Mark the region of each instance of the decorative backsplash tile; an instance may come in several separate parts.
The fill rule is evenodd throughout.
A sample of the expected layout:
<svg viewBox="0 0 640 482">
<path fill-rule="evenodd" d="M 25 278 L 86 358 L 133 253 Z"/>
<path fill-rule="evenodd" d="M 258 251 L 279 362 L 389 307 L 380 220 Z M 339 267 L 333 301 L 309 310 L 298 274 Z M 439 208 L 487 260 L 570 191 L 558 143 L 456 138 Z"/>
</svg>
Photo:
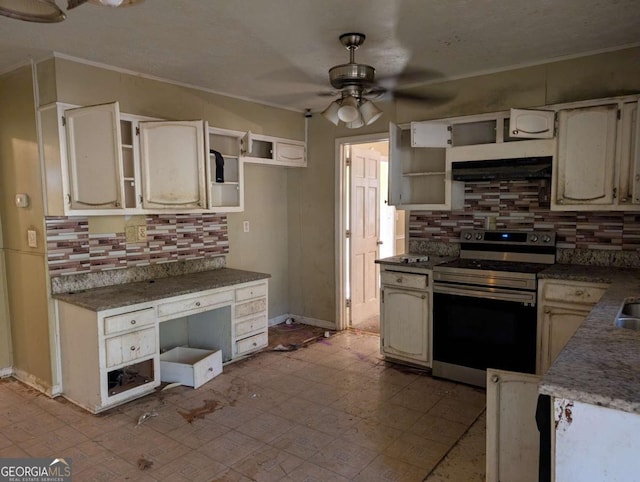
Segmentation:
<svg viewBox="0 0 640 482">
<path fill-rule="evenodd" d="M 557 247 L 571 249 L 620 250 L 640 250 L 640 214 L 617 212 L 551 212 L 548 201 L 540 201 L 548 198 L 548 183 L 544 180 L 531 180 L 529 181 L 503 181 L 469 182 L 465 184 L 464 210 L 448 212 L 442 211 L 411 211 L 409 223 L 409 241 L 435 241 L 447 243 L 459 243 L 459 234 L 461 230 L 471 228 L 480 229 L 485 228 L 487 215 L 496 216 L 496 229 L 513 230 L 552 230 L 557 232 Z"/>
<path fill-rule="evenodd" d="M 50 276 L 55 276 L 104 271 L 118 269 L 215 257 L 227 254 L 229 247 L 226 215 L 206 214 L 174 214 L 151 215 L 146 216 L 147 232 L 147 241 L 142 243 L 127 243 L 124 232 L 112 233 L 89 234 L 87 217 L 46 217 L 48 263 Z"/>
</svg>

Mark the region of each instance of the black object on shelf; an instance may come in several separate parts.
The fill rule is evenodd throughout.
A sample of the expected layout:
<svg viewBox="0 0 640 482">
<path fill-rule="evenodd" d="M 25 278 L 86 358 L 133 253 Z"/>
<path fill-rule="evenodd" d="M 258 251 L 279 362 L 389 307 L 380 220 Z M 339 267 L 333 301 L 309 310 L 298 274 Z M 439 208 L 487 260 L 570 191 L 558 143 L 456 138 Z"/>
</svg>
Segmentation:
<svg viewBox="0 0 640 482">
<path fill-rule="evenodd" d="M 215 155 L 215 182 L 220 183 L 224 183 L 224 159 L 221 153 L 215 150 L 211 149 L 209 153 Z"/>
</svg>

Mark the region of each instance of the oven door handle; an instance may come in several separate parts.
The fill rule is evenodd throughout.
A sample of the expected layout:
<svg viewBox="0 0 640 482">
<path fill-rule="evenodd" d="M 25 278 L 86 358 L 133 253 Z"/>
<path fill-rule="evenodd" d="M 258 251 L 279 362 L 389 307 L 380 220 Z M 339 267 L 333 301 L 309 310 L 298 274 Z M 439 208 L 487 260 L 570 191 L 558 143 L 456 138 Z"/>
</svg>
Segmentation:
<svg viewBox="0 0 640 482">
<path fill-rule="evenodd" d="M 505 301 L 525 303 L 535 307 L 536 297 L 535 292 L 525 293 L 527 292 L 517 292 L 502 290 L 494 288 L 470 287 L 460 287 L 445 285 L 434 283 L 433 292 L 436 293 L 456 295 Z"/>
</svg>

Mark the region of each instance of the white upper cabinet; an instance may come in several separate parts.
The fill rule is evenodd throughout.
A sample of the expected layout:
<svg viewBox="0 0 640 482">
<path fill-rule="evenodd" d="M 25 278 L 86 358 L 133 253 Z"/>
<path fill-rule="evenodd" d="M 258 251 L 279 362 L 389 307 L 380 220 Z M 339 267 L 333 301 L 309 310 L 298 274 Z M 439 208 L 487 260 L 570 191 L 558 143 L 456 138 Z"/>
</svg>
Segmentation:
<svg viewBox="0 0 640 482">
<path fill-rule="evenodd" d="M 573 108 L 559 110 L 559 125 L 557 162 L 555 166 L 551 209 L 556 210 L 640 210 L 640 127 L 638 122 L 639 102 L 637 98 L 611 99 Z"/>
<path fill-rule="evenodd" d="M 206 139 L 208 152 L 206 164 L 208 185 L 208 206 L 211 210 L 219 212 L 243 211 L 243 194 L 244 162 L 240 154 L 243 133 L 235 131 L 213 128 L 209 128 L 208 135 Z"/>
<path fill-rule="evenodd" d="M 164 121 L 160 122 L 139 122 L 142 184 L 142 207 L 146 209 L 163 208 L 181 209 L 186 208 L 206 208 L 205 171 L 205 146 L 204 137 L 206 128 L 204 121 Z"/>
<path fill-rule="evenodd" d="M 66 125 L 68 170 L 68 185 L 67 204 L 72 210 L 101 209 L 122 209 L 123 189 L 122 180 L 123 176 L 119 106 L 116 102 L 108 104 L 65 110 L 64 117 Z"/>
<path fill-rule="evenodd" d="M 615 196 L 614 187 L 615 159 L 616 155 L 617 103 L 600 106 L 561 110 L 559 114 L 559 135 L 555 200 L 557 204 L 574 206 L 581 205 L 612 205 Z"/>
<path fill-rule="evenodd" d="M 246 162 L 289 167 L 307 167 L 305 142 L 256 134 L 249 131 L 243 136 L 242 143 L 242 156 Z"/>
<path fill-rule="evenodd" d="M 555 133 L 555 111 L 550 111 L 527 109 L 511 109 L 509 119 L 509 136 L 519 138 L 553 138 Z"/>
<path fill-rule="evenodd" d="M 452 180 L 450 166 L 447 162 L 447 149 L 443 147 L 412 147 L 413 130 L 405 129 L 391 123 L 389 137 L 390 163 L 389 186 L 389 204 L 399 209 L 429 209 L 448 210 L 461 208 L 463 204 L 464 184 Z"/>
</svg>

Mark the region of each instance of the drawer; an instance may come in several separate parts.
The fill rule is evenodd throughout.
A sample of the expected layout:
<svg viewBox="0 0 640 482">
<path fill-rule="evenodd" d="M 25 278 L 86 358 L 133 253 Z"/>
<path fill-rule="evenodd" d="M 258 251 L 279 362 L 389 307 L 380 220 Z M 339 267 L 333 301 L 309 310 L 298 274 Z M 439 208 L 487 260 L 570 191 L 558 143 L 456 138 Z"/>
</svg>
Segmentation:
<svg viewBox="0 0 640 482">
<path fill-rule="evenodd" d="M 242 303 L 236 304 L 235 309 L 235 318 L 240 318 L 254 314 L 266 311 L 267 309 L 267 302 L 265 297 L 258 299 Z"/>
<path fill-rule="evenodd" d="M 158 317 L 164 317 L 170 315 L 197 310 L 202 308 L 219 304 L 227 303 L 231 304 L 233 301 L 233 290 L 227 290 L 227 291 L 191 297 L 191 298 L 165 303 L 158 305 Z"/>
<path fill-rule="evenodd" d="M 236 344 L 236 354 L 241 355 L 246 354 L 267 346 L 268 344 L 268 334 L 265 332 L 237 341 Z"/>
<path fill-rule="evenodd" d="M 268 327 L 268 323 L 266 314 L 264 314 L 259 316 L 250 318 L 246 320 L 239 322 L 235 324 L 235 336 L 240 337 L 249 333 L 254 332 L 260 330 L 266 330 Z"/>
<path fill-rule="evenodd" d="M 607 289 L 608 285 L 587 285 L 574 283 L 570 284 L 545 282 L 543 289 L 543 301 L 557 301 L 571 303 L 581 303 L 593 305 L 598 302 Z"/>
<path fill-rule="evenodd" d="M 121 314 L 104 318 L 104 334 L 108 335 L 120 332 L 134 330 L 155 323 L 156 318 L 154 308 L 147 308 L 149 309 L 140 310 Z"/>
<path fill-rule="evenodd" d="M 171 383 L 178 382 L 184 385 L 197 388 L 222 373 L 222 353 L 220 350 L 214 351 L 210 350 L 196 349 L 189 347 L 176 347 L 160 355 L 160 365 L 161 381 Z"/>
<path fill-rule="evenodd" d="M 381 274 L 381 281 L 383 285 L 394 286 L 417 289 L 426 289 L 428 286 L 428 275 L 424 274 L 414 274 L 390 271 L 383 271 Z"/>
<path fill-rule="evenodd" d="M 283 162 L 303 162 L 305 157 L 305 145 L 294 144 L 283 142 L 276 142 L 276 160 Z"/>
<path fill-rule="evenodd" d="M 264 283 L 259 284 L 241 288 L 235 290 L 236 296 L 236 302 L 239 302 L 255 298 L 262 297 L 266 296 L 267 292 L 267 285 L 268 284 Z"/>
<path fill-rule="evenodd" d="M 147 356 L 152 355 L 156 353 L 156 330 L 155 327 L 128 333 L 123 335 L 105 339 L 106 357 L 106 367 L 110 367 L 135 360 Z"/>
</svg>

